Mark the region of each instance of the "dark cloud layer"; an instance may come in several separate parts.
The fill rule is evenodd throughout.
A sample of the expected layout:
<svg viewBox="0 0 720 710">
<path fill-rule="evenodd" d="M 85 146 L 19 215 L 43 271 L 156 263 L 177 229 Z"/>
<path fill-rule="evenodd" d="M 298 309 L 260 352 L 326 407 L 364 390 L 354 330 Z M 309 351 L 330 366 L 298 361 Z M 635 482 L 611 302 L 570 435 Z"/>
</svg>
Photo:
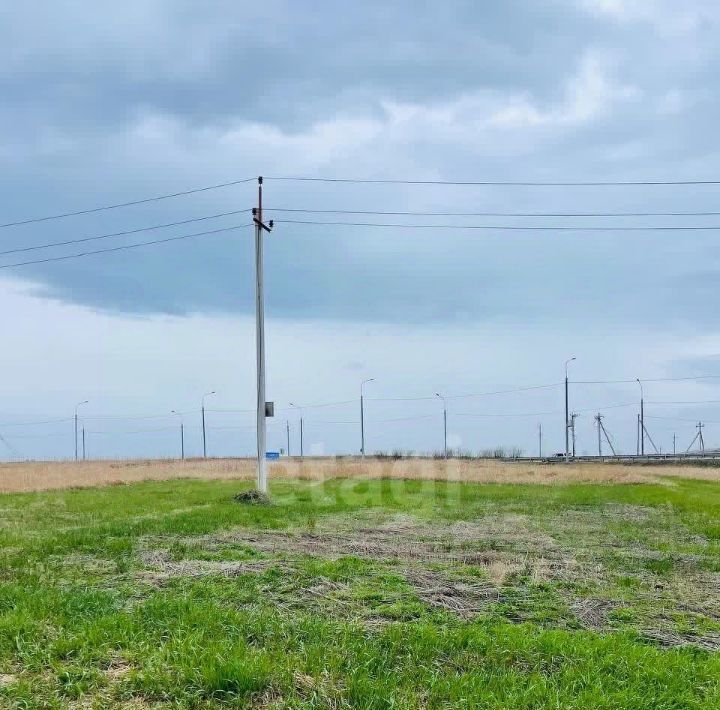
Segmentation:
<svg viewBox="0 0 720 710">
<path fill-rule="evenodd" d="M 258 173 L 557 180 L 718 178 L 716 33 L 720 12 L 705 2 L 641 4 L 629 1 L 448 3 L 293 3 L 276 0 L 262 5 L 243 3 L 128 2 L 109 10 L 77 2 L 27 3 L 2 9 L 0 32 L 5 59 L 0 74 L 3 103 L 0 113 L 3 217 L 12 218 L 134 198 Z M 420 323 L 481 320 L 571 322 L 593 318 L 611 322 L 715 324 L 717 310 L 696 303 L 712 294 L 713 280 L 702 275 L 716 268 L 717 232 L 640 233 L 416 231 L 281 224 L 267 244 L 268 306 L 278 316 Z M 127 313 L 252 311 L 252 241 L 247 228 L 242 233 L 6 272 L 34 280 L 41 293 L 64 300 Z M 269 206 L 444 211 L 692 210 L 717 208 L 718 188 L 482 189 L 333 187 L 267 182 Z M 1 232 L 7 249 L 249 207 L 254 198 L 252 185 L 154 206 Z M 562 225 L 719 224 L 720 218 L 577 219 Z M 560 219 L 466 218 L 465 224 L 559 226 Z M 246 221 L 241 217 L 148 234 L 147 238 L 186 233 Z M 112 243 L 140 241 L 142 234 Z M 24 260 L 7 254 L 2 263 Z M 70 246 L 51 255 L 75 252 Z"/>
</svg>

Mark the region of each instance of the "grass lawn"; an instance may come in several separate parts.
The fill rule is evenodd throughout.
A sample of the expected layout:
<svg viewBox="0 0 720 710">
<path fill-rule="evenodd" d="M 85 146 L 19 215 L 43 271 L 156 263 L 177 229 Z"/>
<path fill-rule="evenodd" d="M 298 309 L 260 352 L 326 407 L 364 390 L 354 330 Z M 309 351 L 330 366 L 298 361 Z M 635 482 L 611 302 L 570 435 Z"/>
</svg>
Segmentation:
<svg viewBox="0 0 720 710">
<path fill-rule="evenodd" d="M 275 483 L 270 506 L 234 502 L 233 495 L 249 485 L 232 481 L 176 481 L 0 496 L 0 707 L 103 707 L 424 708 L 720 708 L 720 483 L 674 479 L 654 485 L 486 485 L 393 480 Z"/>
</svg>

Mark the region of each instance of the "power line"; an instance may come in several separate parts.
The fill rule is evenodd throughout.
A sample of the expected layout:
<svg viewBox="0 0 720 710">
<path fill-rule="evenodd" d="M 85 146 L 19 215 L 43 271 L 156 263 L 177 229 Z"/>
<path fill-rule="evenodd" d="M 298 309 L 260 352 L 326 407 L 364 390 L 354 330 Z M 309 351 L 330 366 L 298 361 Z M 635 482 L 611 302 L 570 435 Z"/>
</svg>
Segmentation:
<svg viewBox="0 0 720 710">
<path fill-rule="evenodd" d="M 249 213 L 250 209 L 246 209 L 187 219 L 179 221 L 105 234 L 92 236 L 57 242 L 51 242 L 40 245 L 31 246 L 0 251 L 0 255 L 4 255 L 37 250 L 105 239 L 172 227 L 234 215 L 245 213 Z"/>
<path fill-rule="evenodd" d="M 564 383 L 552 383 L 554 384 L 537 385 L 497 391 L 447 396 L 445 398 L 449 400 L 481 397 L 515 393 L 553 388 L 561 386 Z M 396 398 L 376 398 L 368 399 L 368 401 L 383 402 L 400 402 L 427 401 L 436 400 L 435 396 L 424 396 L 420 397 Z"/>
<path fill-rule="evenodd" d="M 66 212 L 53 215 L 31 218 L 0 224 L 0 229 L 66 218 L 122 208 L 155 202 L 188 195 L 200 193 L 250 182 L 257 179 L 253 177 L 243 179 L 166 194 L 120 203 L 100 206 L 86 209 Z"/>
<path fill-rule="evenodd" d="M 87 431 L 88 434 L 97 435 L 132 435 L 148 433 L 168 431 L 175 431 L 176 427 L 166 427 L 146 429 L 130 431 Z"/>
<path fill-rule="evenodd" d="M 50 424 L 58 423 L 62 423 L 66 422 L 73 421 L 73 417 L 66 417 L 68 418 L 47 419 L 49 420 L 27 422 L 5 423 L 0 424 L 1 427 L 6 428 L 11 427 L 30 426 Z"/>
<path fill-rule="evenodd" d="M 22 266 L 69 260 L 98 254 L 122 251 L 147 246 L 178 241 L 203 236 L 207 236 L 230 231 L 252 226 L 250 222 L 249 224 L 237 225 L 224 228 L 202 232 L 160 239 L 103 249 L 89 251 L 74 254 L 20 262 L 12 264 L 0 265 L 0 269 L 7 269 Z"/>
<path fill-rule="evenodd" d="M 389 211 L 338 209 L 277 208 L 265 208 L 273 212 L 311 214 L 337 214 L 360 215 L 395 216 L 481 217 L 519 217 L 528 218 L 551 217 L 563 218 L 568 217 L 641 217 L 720 216 L 720 212 L 715 211 L 695 212 L 690 211 L 670 212 L 479 212 L 467 211 L 463 212 Z"/>
<path fill-rule="evenodd" d="M 276 223 L 318 226 L 334 226 L 407 229 L 451 229 L 457 231 L 467 230 L 496 231 L 528 231 L 561 232 L 567 231 L 578 232 L 650 232 L 654 231 L 663 232 L 690 231 L 720 231 L 720 225 L 714 226 L 665 226 L 653 225 L 649 226 L 607 227 L 573 226 L 532 226 L 510 225 L 477 225 L 433 224 L 389 223 L 365 222 L 302 220 L 282 219 L 276 220 Z"/>
<path fill-rule="evenodd" d="M 720 375 L 699 375 L 701 376 L 696 376 L 672 378 L 657 378 L 653 379 L 647 378 L 641 378 L 643 383 L 679 382 L 686 381 L 693 381 L 707 379 L 716 379 L 720 378 Z M 609 384 L 637 384 L 637 379 L 630 380 L 620 380 L 588 381 L 572 381 L 572 384 L 577 385 L 593 385 L 598 384 L 602 385 Z"/>
<path fill-rule="evenodd" d="M 547 181 L 474 181 L 440 180 L 398 179 L 377 179 L 355 178 L 322 177 L 282 176 L 271 176 L 264 179 L 278 181 L 360 184 L 432 185 L 449 186 L 507 186 L 530 187 L 595 187 L 618 186 L 683 186 L 720 185 L 720 180 L 638 181 L 569 181 L 563 182 Z"/>
</svg>

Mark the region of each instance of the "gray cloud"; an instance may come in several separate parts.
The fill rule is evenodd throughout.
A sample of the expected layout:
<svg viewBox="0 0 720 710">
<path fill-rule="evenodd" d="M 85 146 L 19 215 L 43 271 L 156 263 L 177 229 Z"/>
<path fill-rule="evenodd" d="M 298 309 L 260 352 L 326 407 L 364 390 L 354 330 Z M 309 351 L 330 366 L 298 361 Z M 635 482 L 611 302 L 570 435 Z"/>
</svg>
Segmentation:
<svg viewBox="0 0 720 710">
<path fill-rule="evenodd" d="M 129 2 L 108 13 L 77 2 L 57 3 L 43 13 L 31 3 L 3 9 L 4 52 L 1 163 L 14 180 L 2 190 L 7 219 L 153 194 L 255 173 L 530 179 L 621 179 L 714 177 L 720 145 L 713 129 L 719 101 L 707 88 L 718 76 L 715 35 L 720 14 L 710 3 L 655 4 L 652 10 L 633 2 L 456 2 L 418 9 L 417 3 L 316 4 L 313 9 L 278 0 L 264 4 Z M 695 274 L 713 252 L 716 233 L 641 234 L 424 232 L 280 225 L 268 242 L 268 306 L 277 316 L 400 322 L 542 321 L 565 324 L 586 320 L 705 327 L 716 323 L 715 311 L 697 306 L 698 293 L 713 289 Z M 252 311 L 252 241 L 248 229 L 244 233 L 12 271 L 52 298 L 133 314 Z M 578 189 L 551 190 L 336 187 L 267 182 L 269 206 L 442 211 L 501 211 L 713 209 L 718 188 Z M 250 186 L 156 206 L 2 232 L 3 245 L 12 248 L 247 207 L 253 202 Z M 494 218 L 483 223 L 551 225 L 561 221 Z M 720 224 L 720 219 L 662 221 L 654 223 Z M 647 219 L 601 223 L 642 225 Z M 566 223 L 590 225 L 601 221 L 576 219 Z M 245 219 L 207 223 L 207 229 Z M 197 230 L 162 231 L 162 236 Z"/>
</svg>

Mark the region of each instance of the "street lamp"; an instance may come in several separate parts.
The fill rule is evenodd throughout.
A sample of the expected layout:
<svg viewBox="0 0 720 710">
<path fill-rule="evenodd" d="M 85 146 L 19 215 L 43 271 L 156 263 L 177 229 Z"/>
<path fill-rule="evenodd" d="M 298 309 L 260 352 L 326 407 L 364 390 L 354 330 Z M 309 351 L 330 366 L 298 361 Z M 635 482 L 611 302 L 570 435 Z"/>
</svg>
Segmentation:
<svg viewBox="0 0 720 710">
<path fill-rule="evenodd" d="M 293 403 L 289 403 L 290 407 L 298 410 L 300 414 L 300 457 L 302 460 L 304 454 L 303 441 L 303 408 Z"/>
<path fill-rule="evenodd" d="M 444 432 L 444 458 L 447 459 L 448 458 L 447 439 L 447 407 L 446 398 L 442 395 L 438 393 L 435 393 L 435 396 L 443 400 L 443 410 Z"/>
<path fill-rule="evenodd" d="M 87 404 L 90 401 L 86 400 L 81 402 L 80 402 L 75 406 L 74 417 L 74 426 L 75 452 L 74 450 L 75 461 L 78 461 L 78 408 L 83 405 Z"/>
<path fill-rule="evenodd" d="M 568 369 L 569 363 L 575 361 L 577 357 L 572 357 L 565 362 L 565 457 L 568 461 L 570 452 L 569 431 L 570 427 L 569 408 L 569 390 Z"/>
<path fill-rule="evenodd" d="M 203 450 L 203 457 L 207 459 L 206 437 L 205 414 L 205 401 L 206 397 L 217 394 L 213 391 L 207 393 L 202 396 L 202 403 L 201 407 L 202 417 L 202 428 Z"/>
<path fill-rule="evenodd" d="M 181 450 L 181 459 L 183 460 L 185 459 L 184 442 L 184 421 L 182 413 L 172 409 L 172 413 L 180 418 L 180 428 Z"/>
<path fill-rule="evenodd" d="M 641 398 L 640 401 L 640 410 L 639 429 L 640 427 L 639 435 L 640 449 L 639 451 L 640 455 L 644 455 L 644 441 L 645 437 L 644 414 L 644 396 L 643 385 L 640 379 L 638 377 L 636 380 L 639 385 Z"/>
<path fill-rule="evenodd" d="M 364 394 L 363 389 L 365 384 L 375 381 L 374 377 L 361 381 L 360 390 L 360 406 L 361 428 L 361 457 L 364 458 L 365 454 L 364 429 Z"/>
</svg>

